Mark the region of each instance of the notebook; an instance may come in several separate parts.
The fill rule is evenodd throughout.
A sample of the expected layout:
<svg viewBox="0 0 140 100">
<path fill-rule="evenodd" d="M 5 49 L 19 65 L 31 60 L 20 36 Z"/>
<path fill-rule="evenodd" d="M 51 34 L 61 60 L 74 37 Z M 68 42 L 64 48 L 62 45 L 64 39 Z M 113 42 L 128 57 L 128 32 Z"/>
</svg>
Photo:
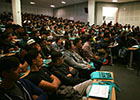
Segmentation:
<svg viewBox="0 0 140 100">
<path fill-rule="evenodd" d="M 89 93 L 89 97 L 93 97 L 102 98 L 108 98 L 109 94 L 109 85 L 92 85 L 92 86 Z"/>
</svg>

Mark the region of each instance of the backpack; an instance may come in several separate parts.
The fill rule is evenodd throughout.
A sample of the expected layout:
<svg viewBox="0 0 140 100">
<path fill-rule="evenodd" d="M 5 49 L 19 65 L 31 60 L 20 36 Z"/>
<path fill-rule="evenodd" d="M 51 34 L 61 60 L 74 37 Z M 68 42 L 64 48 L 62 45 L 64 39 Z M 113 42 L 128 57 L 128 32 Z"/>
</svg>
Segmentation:
<svg viewBox="0 0 140 100">
<path fill-rule="evenodd" d="M 78 91 L 75 90 L 72 86 L 68 86 L 62 85 L 62 87 L 61 85 L 57 91 L 56 92 L 57 97 L 58 95 L 59 100 L 82 100 L 82 96 L 80 95 Z"/>
<path fill-rule="evenodd" d="M 125 48 L 121 48 L 120 50 L 119 48 L 118 56 L 121 58 L 125 58 L 125 57 L 127 54 L 127 50 Z"/>
</svg>

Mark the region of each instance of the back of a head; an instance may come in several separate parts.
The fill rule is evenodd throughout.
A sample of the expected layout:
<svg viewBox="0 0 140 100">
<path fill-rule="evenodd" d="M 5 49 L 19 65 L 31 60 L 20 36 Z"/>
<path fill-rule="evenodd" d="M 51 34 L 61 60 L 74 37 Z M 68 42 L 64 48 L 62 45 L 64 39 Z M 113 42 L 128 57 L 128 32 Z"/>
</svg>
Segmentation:
<svg viewBox="0 0 140 100">
<path fill-rule="evenodd" d="M 93 38 L 92 37 L 91 35 L 87 35 L 86 40 L 87 41 L 88 41 Z"/>
<path fill-rule="evenodd" d="M 6 32 L 5 32 L 0 35 L 0 39 L 3 40 L 7 38 L 8 38 L 10 33 Z"/>
<path fill-rule="evenodd" d="M 71 48 L 72 48 L 72 44 L 70 40 L 66 40 L 68 41 L 65 41 L 65 49 L 67 50 Z"/>
<path fill-rule="evenodd" d="M 18 67 L 20 63 L 19 59 L 13 56 L 6 56 L 1 58 L 0 59 L 0 73 L 4 71 L 8 71 L 14 68 L 18 68 Z"/>
<path fill-rule="evenodd" d="M 109 33 L 107 32 L 104 33 L 104 38 L 110 38 Z"/>
<path fill-rule="evenodd" d="M 76 38 L 73 42 L 74 46 L 76 46 L 77 42 L 78 44 L 81 39 L 79 38 Z"/>
<path fill-rule="evenodd" d="M 56 40 L 56 44 L 61 38 L 60 37 L 56 37 L 55 42 Z"/>
</svg>

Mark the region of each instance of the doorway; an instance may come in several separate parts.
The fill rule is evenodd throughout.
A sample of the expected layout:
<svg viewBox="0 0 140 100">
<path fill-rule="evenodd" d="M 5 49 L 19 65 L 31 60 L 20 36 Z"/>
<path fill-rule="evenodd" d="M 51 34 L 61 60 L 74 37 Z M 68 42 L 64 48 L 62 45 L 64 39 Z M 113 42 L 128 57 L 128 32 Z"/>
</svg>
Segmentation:
<svg viewBox="0 0 140 100">
<path fill-rule="evenodd" d="M 103 22 L 106 21 L 106 23 L 109 23 L 111 20 L 113 25 L 115 23 L 118 21 L 118 8 L 116 7 L 103 7 L 103 11 L 102 9 L 103 13 Z"/>
</svg>

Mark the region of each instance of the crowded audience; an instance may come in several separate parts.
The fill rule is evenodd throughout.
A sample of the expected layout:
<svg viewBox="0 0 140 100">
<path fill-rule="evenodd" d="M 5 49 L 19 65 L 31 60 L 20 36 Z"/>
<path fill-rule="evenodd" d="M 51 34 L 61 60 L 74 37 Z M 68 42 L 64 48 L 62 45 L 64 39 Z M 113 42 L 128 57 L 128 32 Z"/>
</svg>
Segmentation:
<svg viewBox="0 0 140 100">
<path fill-rule="evenodd" d="M 28 13 L 22 14 L 22 26 L 14 24 L 13 23 L 12 13 L 5 13 L 0 14 L 0 66 L 1 64 L 0 71 L 1 82 L 0 87 L 0 100 L 20 100 L 15 98 L 20 96 L 22 98 L 31 98 L 27 100 L 33 100 L 33 98 L 38 98 L 37 100 L 42 97 L 43 98 L 39 100 L 56 100 L 56 98 L 62 100 L 62 99 L 58 94 L 58 90 L 63 86 L 72 86 L 73 91 L 77 91 L 76 95 L 78 99 L 73 100 L 87 100 L 86 93 L 88 91 L 88 87 L 93 83 L 90 79 L 90 74 L 95 71 L 99 71 L 101 68 L 107 64 L 110 64 L 110 54 L 112 54 L 114 60 L 123 59 L 121 64 L 129 64 L 130 52 L 128 48 L 135 46 L 138 46 L 140 49 L 140 31 L 139 26 L 132 26 L 129 24 L 121 25 L 123 24 L 117 23 L 113 24 L 112 22 L 108 23 L 105 22 L 101 25 L 96 25 L 94 24 L 90 26 L 89 23 L 85 23 L 81 21 L 77 21 L 44 15 L 26 14 Z M 138 59 L 133 62 L 138 63 L 140 53 L 139 49 L 134 52 L 133 59 Z M 110 49 L 111 46 L 115 46 L 112 48 Z M 14 90 L 13 87 L 17 87 Z M 67 100 L 71 100 L 69 97 Z M 7 83 L 10 82 L 11 84 Z"/>
</svg>

